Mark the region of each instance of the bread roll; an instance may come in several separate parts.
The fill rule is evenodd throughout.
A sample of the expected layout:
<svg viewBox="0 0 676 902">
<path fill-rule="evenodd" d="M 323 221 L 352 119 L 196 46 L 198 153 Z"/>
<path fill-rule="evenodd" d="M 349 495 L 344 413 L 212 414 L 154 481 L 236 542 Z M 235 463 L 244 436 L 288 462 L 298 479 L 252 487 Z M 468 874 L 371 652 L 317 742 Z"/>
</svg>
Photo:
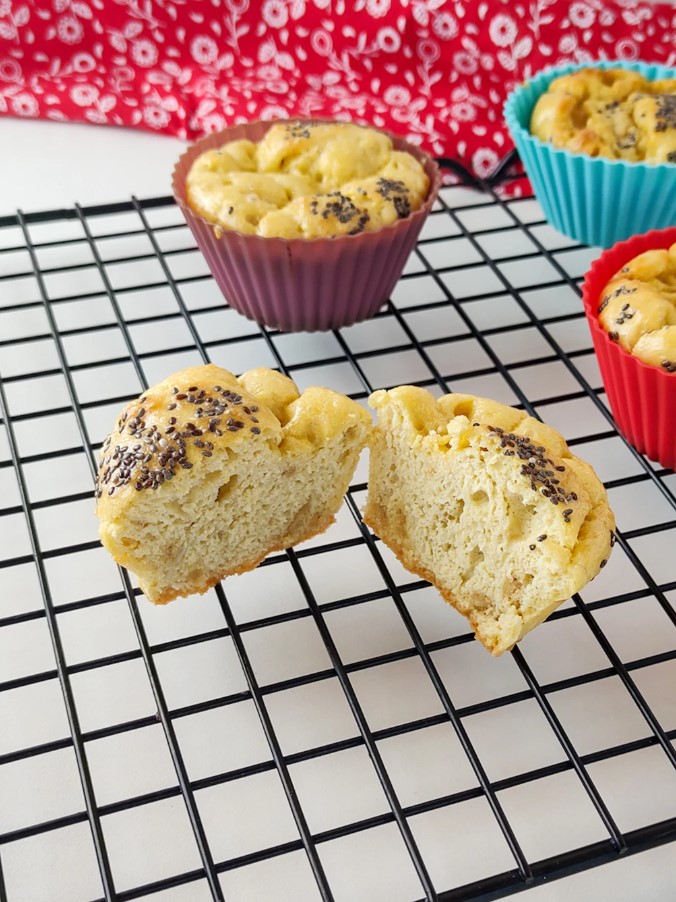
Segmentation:
<svg viewBox="0 0 676 902">
<path fill-rule="evenodd" d="M 316 238 L 358 234 L 364 231 L 376 231 L 407 217 L 423 205 L 429 193 L 430 181 L 421 162 L 407 151 L 395 151 L 391 137 L 375 129 L 344 122 L 325 123 L 300 122 L 291 120 L 271 125 L 258 144 L 241 140 L 226 143 L 218 149 L 210 149 L 195 159 L 187 175 L 186 194 L 192 210 L 220 227 L 267 238 Z"/>
<path fill-rule="evenodd" d="M 178 596 L 205 592 L 225 576 L 253 569 L 271 551 L 283 549 L 324 531 L 333 521 L 370 430 L 370 418 L 357 402 L 324 388 L 308 388 L 301 396 L 292 380 L 270 369 L 256 369 L 239 377 L 210 364 L 186 369 L 154 386 L 124 408 L 111 435 L 104 442 L 96 490 L 101 541 L 117 562 L 135 572 L 144 593 L 154 603 L 163 604 Z"/>
<path fill-rule="evenodd" d="M 599 323 L 608 331 L 609 337 L 627 351 L 649 365 L 655 366 L 670 374 L 676 373 L 676 242 L 668 248 L 656 248 L 643 252 L 625 264 L 606 285 L 598 309 Z"/>
<path fill-rule="evenodd" d="M 621 68 L 605 69 L 586 68 L 558 77 L 551 82 L 546 92 L 539 97 L 532 112 L 530 127 L 531 133 L 542 141 L 578 153 L 630 162 L 676 163 L 676 79 L 647 80 L 639 73 Z"/>
<path fill-rule="evenodd" d="M 478 640 L 495 655 L 505 652 L 597 574 L 608 558 L 614 539 L 614 520 L 604 487 L 590 466 L 571 454 L 564 440 L 555 430 L 517 410 L 494 401 L 453 393 L 436 400 L 427 390 L 404 385 L 392 391 L 376 391 L 368 401 L 378 411 L 378 421 L 370 441 L 370 475 L 365 520 L 407 568 L 433 583 L 448 602 L 469 619 Z"/>
</svg>

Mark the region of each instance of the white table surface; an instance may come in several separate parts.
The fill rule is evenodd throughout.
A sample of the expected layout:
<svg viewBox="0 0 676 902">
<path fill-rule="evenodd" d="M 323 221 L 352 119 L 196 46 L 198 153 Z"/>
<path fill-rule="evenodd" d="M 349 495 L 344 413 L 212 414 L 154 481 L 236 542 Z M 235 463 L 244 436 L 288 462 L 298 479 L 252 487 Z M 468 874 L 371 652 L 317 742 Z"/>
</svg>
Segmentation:
<svg viewBox="0 0 676 902">
<path fill-rule="evenodd" d="M 71 206 L 75 202 L 86 205 L 127 200 L 132 193 L 140 198 L 170 194 L 170 177 L 174 160 L 185 145 L 180 140 L 131 130 L 92 126 L 0 119 L 0 215 L 11 214 L 19 207 L 24 211 L 36 211 Z M 534 902 L 571 902 L 579 900 L 626 902 L 662 902 L 676 897 L 676 847 L 672 844 L 530 890 L 526 897 Z"/>
<path fill-rule="evenodd" d="M 99 126 L 0 118 L 0 215 L 12 213 L 19 207 L 25 212 L 71 206 L 76 202 L 88 205 L 126 200 L 133 194 L 140 198 L 170 194 L 173 164 L 187 143 L 176 139 L 147 132 Z"/>
</svg>

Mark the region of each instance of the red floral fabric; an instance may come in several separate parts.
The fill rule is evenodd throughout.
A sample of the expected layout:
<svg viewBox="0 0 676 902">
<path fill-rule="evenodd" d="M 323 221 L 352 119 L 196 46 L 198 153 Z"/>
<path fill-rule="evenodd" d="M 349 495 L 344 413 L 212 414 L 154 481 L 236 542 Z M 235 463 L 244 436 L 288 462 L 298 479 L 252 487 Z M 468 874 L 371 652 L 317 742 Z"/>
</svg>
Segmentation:
<svg viewBox="0 0 676 902">
<path fill-rule="evenodd" d="M 676 9 L 673 3 L 632 0 L 497 0 L 491 2 L 423 0 L 156 0 L 0 0 L 0 114 L 140 127 L 191 139 L 241 120 L 296 115 L 352 119 L 397 131 L 435 154 L 457 158 L 480 176 L 486 176 L 512 145 L 503 121 L 502 104 L 511 87 L 547 65 L 604 58 L 637 59 L 676 65 Z"/>
</svg>

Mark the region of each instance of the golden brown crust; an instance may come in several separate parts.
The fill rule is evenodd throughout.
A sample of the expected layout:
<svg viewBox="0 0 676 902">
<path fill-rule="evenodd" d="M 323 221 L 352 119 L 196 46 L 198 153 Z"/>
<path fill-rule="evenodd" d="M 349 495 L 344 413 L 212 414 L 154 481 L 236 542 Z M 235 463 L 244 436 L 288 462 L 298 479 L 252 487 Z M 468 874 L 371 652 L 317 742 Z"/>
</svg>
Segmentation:
<svg viewBox="0 0 676 902">
<path fill-rule="evenodd" d="M 189 368 L 169 377 L 126 406 L 103 447 L 96 488 L 100 540 L 117 562 L 136 573 L 142 589 L 151 601 L 163 604 L 178 596 L 202 593 L 226 576 L 252 569 L 269 553 L 306 540 L 331 525 L 371 426 L 370 417 L 357 402 L 327 389 L 310 387 L 301 396 L 290 378 L 269 369 L 250 370 L 239 379 L 226 370 L 210 365 Z"/>
<path fill-rule="evenodd" d="M 291 122 L 272 124 L 260 142 L 235 141 L 205 152 L 195 159 L 186 179 L 186 193 L 191 208 L 206 220 L 220 227 L 267 238 L 305 238 L 332 237 L 376 230 L 394 223 L 422 206 L 429 192 L 429 180 L 421 163 L 409 153 L 394 150 L 390 137 L 378 130 L 351 123 Z"/>
<path fill-rule="evenodd" d="M 134 500 L 137 492 L 157 491 L 165 482 L 190 480 L 191 470 L 219 451 L 252 439 L 261 442 L 278 440 L 282 428 L 275 415 L 248 392 L 232 373 L 211 364 L 187 368 L 170 376 L 127 404 L 118 417 L 115 427 L 103 444 L 96 487 L 97 513 L 103 519 L 119 516 Z"/>
<path fill-rule="evenodd" d="M 651 82 L 632 70 L 585 68 L 554 79 L 535 105 L 530 122 L 531 133 L 541 140 L 576 153 L 631 162 L 676 163 L 676 78 Z"/>
<path fill-rule="evenodd" d="M 599 323 L 608 333 L 611 340 L 618 342 L 625 350 L 649 365 L 655 366 L 668 374 L 676 374 L 676 242 L 671 247 L 646 251 L 629 261 L 612 278 L 603 290 L 598 308 Z"/>
</svg>

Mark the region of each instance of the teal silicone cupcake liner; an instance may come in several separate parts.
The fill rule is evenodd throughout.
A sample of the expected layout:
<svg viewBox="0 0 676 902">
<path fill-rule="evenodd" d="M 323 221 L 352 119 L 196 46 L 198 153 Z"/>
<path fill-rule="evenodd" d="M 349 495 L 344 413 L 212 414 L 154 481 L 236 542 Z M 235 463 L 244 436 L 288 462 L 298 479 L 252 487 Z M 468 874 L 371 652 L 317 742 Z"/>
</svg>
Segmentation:
<svg viewBox="0 0 676 902">
<path fill-rule="evenodd" d="M 548 221 L 562 233 L 582 243 L 606 248 L 635 234 L 676 225 L 676 164 L 629 163 L 622 160 L 610 160 L 578 154 L 546 144 L 530 134 L 529 129 L 532 110 L 537 100 L 555 78 L 583 68 L 623 68 L 639 72 L 648 79 L 676 78 L 676 68 L 638 62 L 610 61 L 596 61 L 582 64 L 562 66 L 545 70 L 535 75 L 528 83 L 517 88 L 508 96 L 504 110 L 506 120 L 527 174 Z"/>
</svg>

